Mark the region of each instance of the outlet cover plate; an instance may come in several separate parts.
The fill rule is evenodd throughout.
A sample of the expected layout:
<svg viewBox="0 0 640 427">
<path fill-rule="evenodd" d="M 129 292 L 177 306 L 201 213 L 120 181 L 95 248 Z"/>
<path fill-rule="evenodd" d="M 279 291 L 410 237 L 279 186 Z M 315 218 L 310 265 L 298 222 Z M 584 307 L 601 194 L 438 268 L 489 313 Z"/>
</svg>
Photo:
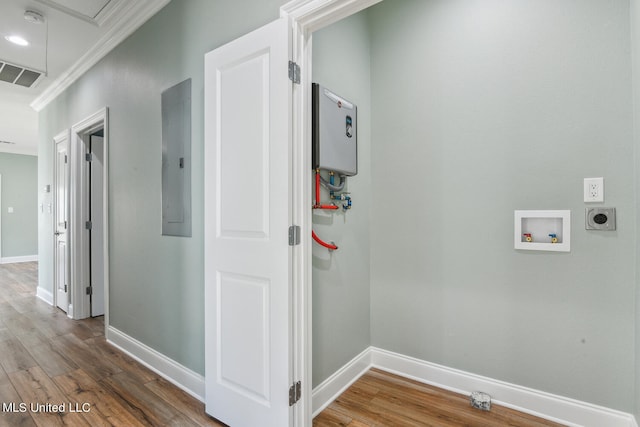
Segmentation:
<svg viewBox="0 0 640 427">
<path fill-rule="evenodd" d="M 584 202 L 589 203 L 600 202 L 604 202 L 604 183 L 603 177 L 599 177 L 595 178 L 584 178 Z"/>
</svg>

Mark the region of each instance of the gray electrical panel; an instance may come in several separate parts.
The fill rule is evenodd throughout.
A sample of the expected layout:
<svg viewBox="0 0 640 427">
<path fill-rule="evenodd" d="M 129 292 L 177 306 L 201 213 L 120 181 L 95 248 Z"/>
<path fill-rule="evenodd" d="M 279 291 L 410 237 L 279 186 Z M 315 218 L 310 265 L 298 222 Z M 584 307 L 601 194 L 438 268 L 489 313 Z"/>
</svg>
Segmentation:
<svg viewBox="0 0 640 427">
<path fill-rule="evenodd" d="M 187 79 L 163 92 L 161 96 L 162 124 L 162 235 L 191 237 L 192 233 L 191 224 L 191 79 Z"/>
<path fill-rule="evenodd" d="M 312 84 L 312 124 L 313 134 L 312 138 L 313 146 L 313 168 L 317 169 L 333 171 L 341 175 L 352 176 L 357 174 L 357 106 L 351 102 L 334 93 L 317 83 Z"/>
</svg>

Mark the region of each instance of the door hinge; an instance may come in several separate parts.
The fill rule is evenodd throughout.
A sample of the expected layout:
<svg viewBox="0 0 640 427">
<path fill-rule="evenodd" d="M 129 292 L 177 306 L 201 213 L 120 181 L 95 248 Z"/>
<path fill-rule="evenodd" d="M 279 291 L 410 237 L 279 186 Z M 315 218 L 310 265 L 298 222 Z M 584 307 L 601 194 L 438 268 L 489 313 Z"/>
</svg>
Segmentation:
<svg viewBox="0 0 640 427">
<path fill-rule="evenodd" d="M 85 159 L 87 162 L 91 162 L 92 160 L 92 153 L 86 153 L 85 155 Z"/>
<path fill-rule="evenodd" d="M 64 286 L 64 292 L 67 293 L 67 290 L 68 288 L 66 283 Z"/>
<path fill-rule="evenodd" d="M 293 83 L 300 84 L 300 75 L 301 71 L 299 65 L 293 61 L 289 61 L 289 68 L 288 66 L 289 74 L 289 78 Z"/>
<path fill-rule="evenodd" d="M 91 286 L 87 286 L 86 289 L 86 295 L 92 295 L 92 288 Z"/>
<path fill-rule="evenodd" d="M 299 245 L 300 243 L 300 226 L 294 225 L 293 225 L 289 227 L 288 237 L 289 235 L 289 245 L 292 246 Z"/>
<path fill-rule="evenodd" d="M 297 403 L 300 399 L 301 395 L 301 382 L 299 381 L 290 386 L 289 393 L 289 405 L 292 406 Z"/>
<path fill-rule="evenodd" d="M 66 154 L 64 157 L 64 163 L 66 164 L 68 161 L 68 157 Z"/>
<path fill-rule="evenodd" d="M 86 221 L 85 223 L 85 227 L 87 230 L 91 230 L 92 228 L 92 222 L 90 221 Z"/>
</svg>

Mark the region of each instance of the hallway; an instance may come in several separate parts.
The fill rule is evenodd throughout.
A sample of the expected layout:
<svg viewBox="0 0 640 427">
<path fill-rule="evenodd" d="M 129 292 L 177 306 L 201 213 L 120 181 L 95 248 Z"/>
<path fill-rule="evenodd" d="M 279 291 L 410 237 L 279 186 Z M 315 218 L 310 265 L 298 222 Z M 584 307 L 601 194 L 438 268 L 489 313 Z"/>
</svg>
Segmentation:
<svg viewBox="0 0 640 427">
<path fill-rule="evenodd" d="M 77 321 L 70 321 L 62 311 L 50 306 L 35 296 L 38 273 L 38 263 L 0 264 L 0 400 L 2 407 L 0 414 L 0 426 L 56 426 L 60 425 L 87 426 L 109 425 L 118 426 L 147 426 L 170 425 L 189 426 L 222 426 L 205 414 L 203 404 L 107 343 L 104 337 L 104 323 L 102 317 Z"/>
</svg>

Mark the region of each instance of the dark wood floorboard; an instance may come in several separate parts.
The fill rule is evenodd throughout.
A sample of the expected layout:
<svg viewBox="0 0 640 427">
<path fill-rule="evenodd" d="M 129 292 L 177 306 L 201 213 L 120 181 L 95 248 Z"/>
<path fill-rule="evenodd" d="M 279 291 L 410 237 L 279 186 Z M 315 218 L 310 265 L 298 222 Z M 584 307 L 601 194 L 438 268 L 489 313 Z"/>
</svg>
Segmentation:
<svg viewBox="0 0 640 427">
<path fill-rule="evenodd" d="M 45 303 L 35 296 L 37 283 L 37 263 L 0 264 L 0 406 L 0 427 L 33 426 L 43 427 L 60 426 L 225 426 L 205 414 L 203 404 L 106 342 L 104 335 L 104 321 L 102 317 L 76 321 L 70 320 L 64 312 Z M 65 412 L 55 412 L 51 406 L 42 411 L 31 411 L 31 404 L 65 405 Z M 27 412 L 20 412 L 20 404 L 27 404 Z M 15 411 L 10 409 L 10 404 L 15 404 Z"/>
<path fill-rule="evenodd" d="M 496 405 L 492 405 L 491 411 L 487 412 L 471 408 L 468 397 L 378 370 L 372 369 L 366 373 L 314 419 L 313 427 L 361 427 L 414 426 L 418 427 L 431 426 L 436 427 L 465 426 L 482 427 L 505 426 L 530 427 L 560 427 L 561 425 L 510 409 Z"/>
</svg>

